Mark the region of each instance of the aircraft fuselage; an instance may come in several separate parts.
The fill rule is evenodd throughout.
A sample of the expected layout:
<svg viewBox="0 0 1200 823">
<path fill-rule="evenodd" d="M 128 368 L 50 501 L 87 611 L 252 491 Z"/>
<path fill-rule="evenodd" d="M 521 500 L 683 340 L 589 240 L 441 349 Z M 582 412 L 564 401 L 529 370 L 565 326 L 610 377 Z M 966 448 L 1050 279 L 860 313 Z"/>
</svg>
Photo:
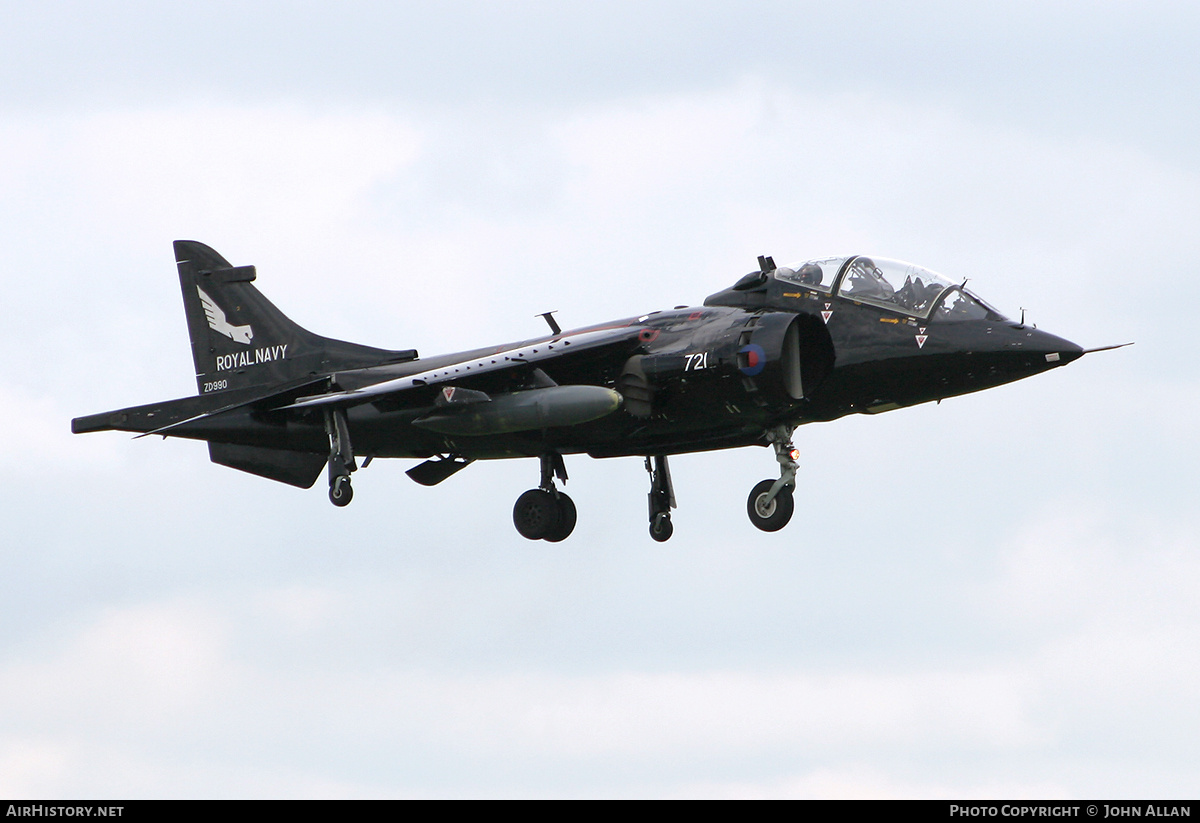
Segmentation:
<svg viewBox="0 0 1200 823">
<path fill-rule="evenodd" d="M 563 332 L 547 317 L 554 333 L 526 341 L 423 359 L 413 350 L 389 351 L 320 337 L 291 322 L 253 286 L 254 266 L 234 267 L 204 244 L 178 240 L 175 247 L 200 395 L 80 418 L 71 424 L 76 432 L 116 429 L 209 441 L 212 461 L 307 489 L 328 466 L 331 501 L 348 504 L 356 457 L 426 458 L 408 474 L 425 486 L 441 482 L 476 459 L 540 457 L 543 482 L 518 500 L 513 519 L 524 536 L 557 541 L 574 528 L 575 507 L 554 483 L 567 477 L 561 455 L 645 456 L 651 476 L 651 534 L 660 541 L 670 536 L 674 498 L 666 456 L 750 445 L 774 446 L 781 478 L 756 485 L 747 504 L 750 518 L 760 530 L 778 530 L 790 519 L 797 463 L 790 435 L 797 426 L 856 413 L 873 414 L 985 389 L 1068 364 L 1085 352 L 1073 343 L 1003 317 L 979 298 L 933 272 L 899 261 L 864 257 L 828 258 L 784 268 L 760 257 L 760 269 L 696 306 L 656 312 Z"/>
</svg>

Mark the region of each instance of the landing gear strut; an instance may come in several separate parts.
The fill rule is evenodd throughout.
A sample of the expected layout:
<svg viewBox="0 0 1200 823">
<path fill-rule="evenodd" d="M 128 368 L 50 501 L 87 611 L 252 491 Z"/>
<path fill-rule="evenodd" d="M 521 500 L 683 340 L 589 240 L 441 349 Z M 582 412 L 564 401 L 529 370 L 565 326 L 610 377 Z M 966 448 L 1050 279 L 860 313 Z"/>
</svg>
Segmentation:
<svg viewBox="0 0 1200 823">
<path fill-rule="evenodd" d="M 648 502 L 651 537 L 658 542 L 665 542 L 673 535 L 673 529 L 669 510 L 676 507 L 675 497 L 666 455 L 646 456 L 645 467 L 651 478 L 651 489 L 648 496 Z"/>
<path fill-rule="evenodd" d="M 542 539 L 551 542 L 560 542 L 568 537 L 576 526 L 577 514 L 576 508 L 570 497 L 558 489 L 554 482 L 556 478 L 564 483 L 568 479 L 562 455 L 554 452 L 541 456 L 541 483 L 539 488 L 527 491 L 518 498 L 513 511 L 514 525 L 520 534 L 530 540 Z"/>
<path fill-rule="evenodd" d="M 796 461 L 798 453 L 791 441 L 792 428 L 779 426 L 768 432 L 768 438 L 773 445 L 780 468 L 780 478 L 776 480 L 765 480 L 755 485 L 750 494 L 747 503 L 747 513 L 752 523 L 761 530 L 771 532 L 780 530 L 789 522 L 794 511 L 793 493 L 798 465 Z"/>
<path fill-rule="evenodd" d="M 351 502 L 353 495 L 350 479 L 350 474 L 358 469 L 350 440 L 348 424 L 345 409 L 335 408 L 325 413 L 325 423 L 330 442 L 330 455 L 328 460 L 329 494 L 330 501 L 336 506 L 343 507 Z"/>
</svg>

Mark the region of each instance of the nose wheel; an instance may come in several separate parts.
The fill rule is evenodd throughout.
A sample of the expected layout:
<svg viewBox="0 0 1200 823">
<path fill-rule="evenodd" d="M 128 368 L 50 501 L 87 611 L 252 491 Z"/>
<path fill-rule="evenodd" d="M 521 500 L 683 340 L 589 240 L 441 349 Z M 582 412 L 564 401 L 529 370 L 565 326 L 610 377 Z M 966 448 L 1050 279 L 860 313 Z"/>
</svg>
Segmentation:
<svg viewBox="0 0 1200 823">
<path fill-rule="evenodd" d="M 788 524 L 794 512 L 794 502 L 792 490 L 786 487 L 782 488 L 772 497 L 770 492 L 777 481 L 768 479 L 757 484 L 750 493 L 747 503 L 747 513 L 752 523 L 760 530 L 769 532 L 778 531 Z"/>
<path fill-rule="evenodd" d="M 780 478 L 776 480 L 764 480 L 753 487 L 747 501 L 747 514 L 753 525 L 760 530 L 770 532 L 778 531 L 786 526 L 794 513 L 793 493 L 798 465 L 796 461 L 799 453 L 791 441 L 791 429 L 781 426 L 768 433 L 768 437 L 773 445 L 780 468 Z"/>
<path fill-rule="evenodd" d="M 545 540 L 549 542 L 561 542 L 571 534 L 577 522 L 577 510 L 571 498 L 554 485 L 555 477 L 566 483 L 567 477 L 564 463 L 561 454 L 542 455 L 542 484 L 539 488 L 526 491 L 517 499 L 513 512 L 513 521 L 518 533 L 529 540 Z"/>
</svg>

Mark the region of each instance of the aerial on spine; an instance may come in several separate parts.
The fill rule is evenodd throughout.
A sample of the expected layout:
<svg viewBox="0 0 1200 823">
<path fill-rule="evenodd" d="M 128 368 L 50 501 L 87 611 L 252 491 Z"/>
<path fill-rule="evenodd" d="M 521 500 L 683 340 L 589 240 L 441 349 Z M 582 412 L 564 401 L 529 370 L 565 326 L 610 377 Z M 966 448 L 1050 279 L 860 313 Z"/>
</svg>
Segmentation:
<svg viewBox="0 0 1200 823">
<path fill-rule="evenodd" d="M 518 497 L 512 517 L 521 536 L 555 542 L 568 538 L 576 523 L 576 505 L 560 487 L 568 481 L 563 455 L 643 456 L 650 479 L 649 532 L 658 542 L 670 539 L 675 498 L 668 462 L 670 455 L 757 445 L 772 447 L 779 475 L 754 485 L 746 504 L 750 521 L 761 531 L 779 531 L 792 518 L 798 453 L 791 440 L 798 425 L 858 413 L 873 414 L 986 389 L 1066 365 L 1091 350 L 1002 315 L 974 292 L 918 265 L 863 255 L 814 259 L 782 267 L 761 256 L 756 269 L 696 306 L 658 311 L 564 331 L 547 312 L 548 334 L 532 339 L 425 359 L 412 349 L 388 350 L 322 337 L 293 323 L 255 287 L 255 266 L 233 266 L 212 248 L 192 240 L 173 243 L 199 394 L 73 419 L 72 432 L 123 431 L 208 441 L 212 462 L 306 489 L 325 471 L 333 505 L 349 505 L 359 459 L 402 458 L 422 460 L 406 472 L 418 485 L 435 486 L 480 459 L 538 458 L 540 483 Z"/>
</svg>

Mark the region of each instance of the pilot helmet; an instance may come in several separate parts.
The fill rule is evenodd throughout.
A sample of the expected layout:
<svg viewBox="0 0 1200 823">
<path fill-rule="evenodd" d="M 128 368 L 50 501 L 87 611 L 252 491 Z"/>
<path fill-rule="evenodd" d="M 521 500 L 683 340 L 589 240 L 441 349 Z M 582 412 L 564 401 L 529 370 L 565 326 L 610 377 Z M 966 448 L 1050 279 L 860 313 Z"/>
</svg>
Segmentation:
<svg viewBox="0 0 1200 823">
<path fill-rule="evenodd" d="M 821 284 L 823 276 L 823 272 L 820 266 L 815 263 L 809 262 L 800 267 L 798 272 L 800 282 L 806 285 L 816 286 Z"/>
<path fill-rule="evenodd" d="M 859 256 L 853 262 L 851 267 L 865 274 L 869 274 L 878 278 L 882 276 L 882 274 L 872 259 L 865 256 Z"/>
</svg>

